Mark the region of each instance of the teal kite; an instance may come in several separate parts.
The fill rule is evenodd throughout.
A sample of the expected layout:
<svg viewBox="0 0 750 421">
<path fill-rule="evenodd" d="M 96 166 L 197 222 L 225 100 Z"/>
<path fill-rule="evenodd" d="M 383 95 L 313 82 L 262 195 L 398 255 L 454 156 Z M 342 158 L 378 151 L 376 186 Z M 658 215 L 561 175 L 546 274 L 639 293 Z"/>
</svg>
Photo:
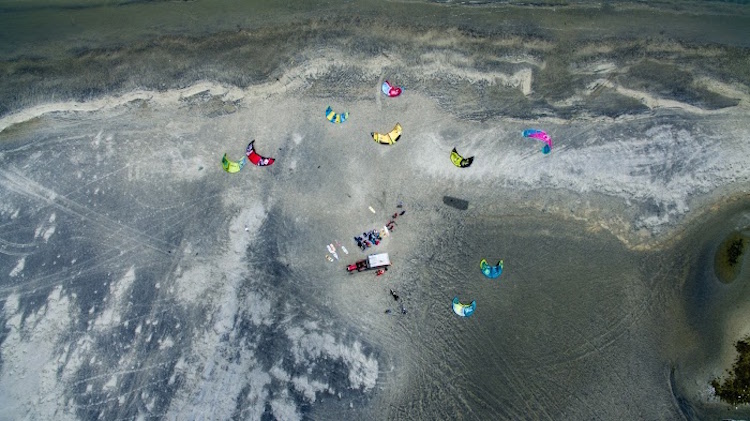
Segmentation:
<svg viewBox="0 0 750 421">
<path fill-rule="evenodd" d="M 455 314 L 463 317 L 467 317 L 471 316 L 474 312 L 476 308 L 476 302 L 475 300 L 468 304 L 464 304 L 460 302 L 458 297 L 454 297 L 452 304 L 452 308 Z"/>
<path fill-rule="evenodd" d="M 493 279 L 498 278 L 502 274 L 503 268 L 503 260 L 499 261 L 496 266 L 490 266 L 486 260 L 482 259 L 480 262 L 480 267 L 483 274 L 487 277 Z"/>
</svg>

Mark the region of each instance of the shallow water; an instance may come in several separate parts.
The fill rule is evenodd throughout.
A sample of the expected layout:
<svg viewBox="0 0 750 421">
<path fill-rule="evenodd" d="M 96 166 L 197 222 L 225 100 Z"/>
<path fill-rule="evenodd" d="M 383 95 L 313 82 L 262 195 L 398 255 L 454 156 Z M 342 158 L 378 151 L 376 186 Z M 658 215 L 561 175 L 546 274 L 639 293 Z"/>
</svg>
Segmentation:
<svg viewBox="0 0 750 421">
<path fill-rule="evenodd" d="M 245 1 L 211 2 L 33 3 L 8 2 L 0 16 L 0 63 L 6 75 L 0 86 L 0 94 L 6 99 L 0 106 L 0 115 L 25 106 L 68 98 L 85 99 L 138 88 L 159 89 L 184 87 L 206 79 L 243 87 L 276 78 L 292 67 L 316 57 L 331 59 L 343 74 L 330 78 L 324 92 L 339 96 L 358 96 L 347 81 L 354 75 L 348 65 L 335 60 L 335 51 L 361 59 L 377 57 L 395 73 L 403 73 L 402 82 L 411 89 L 432 92 L 443 104 L 476 120 L 501 115 L 520 117 L 555 115 L 569 117 L 580 113 L 579 106 L 566 111 L 552 109 L 544 102 L 569 97 L 575 88 L 595 79 L 578 74 L 579 67 L 598 61 L 613 61 L 619 65 L 645 58 L 671 61 L 684 45 L 697 50 L 677 61 L 683 64 L 697 62 L 726 79 L 750 80 L 745 63 L 746 29 L 750 24 L 750 15 L 742 6 L 714 5 L 720 13 L 707 13 L 700 2 L 693 7 L 700 13 L 674 12 L 672 6 L 660 4 L 664 9 L 628 10 L 635 5 L 625 2 L 602 8 L 596 2 L 570 7 L 522 7 L 493 4 L 476 6 L 422 2 L 359 1 L 346 3 Z M 543 56 L 548 63 L 534 75 L 537 97 L 516 97 L 514 89 L 486 86 L 495 71 L 506 73 L 526 61 L 539 61 Z M 638 105 L 605 90 L 583 106 L 610 117 L 642 111 Z M 705 97 L 692 84 L 691 72 L 684 78 L 669 81 L 671 94 L 690 92 L 689 101 L 723 103 L 732 99 Z M 425 77 L 423 71 L 410 75 L 409 69 L 451 51 L 458 52 L 439 59 L 444 74 Z M 492 70 L 482 84 L 464 84 L 459 77 L 472 69 Z M 657 83 L 664 78 L 651 69 L 623 82 L 634 87 L 644 82 Z M 663 68 L 660 72 L 675 73 L 677 69 Z M 444 69 L 447 63 L 459 69 Z M 715 48 L 723 50 L 717 59 Z"/>
<path fill-rule="evenodd" d="M 0 36 L 4 41 L 0 51 L 0 56 L 7 58 L 22 56 L 57 55 L 94 48 L 110 48 L 163 36 L 198 36 L 241 29 L 254 30 L 272 25 L 283 26 L 291 22 L 325 18 L 356 17 L 363 24 L 376 28 L 379 22 L 390 27 L 400 25 L 467 29 L 480 32 L 506 32 L 550 38 L 652 37 L 659 36 L 693 42 L 748 46 L 746 32 L 748 13 L 743 7 L 715 2 L 681 2 L 671 5 L 667 2 L 654 2 L 655 8 L 638 11 L 627 10 L 635 6 L 643 7 L 647 2 L 608 2 L 604 6 L 599 2 L 582 2 L 566 7 L 555 1 L 546 2 L 549 7 L 506 7 L 509 2 L 501 1 L 471 6 L 459 2 L 399 1 L 388 2 L 361 0 L 338 3 L 327 1 L 286 1 L 282 3 L 267 0 L 191 1 L 68 1 L 38 2 L 6 1 L 0 8 Z M 675 10 L 685 12 L 680 15 L 671 14 Z"/>
</svg>

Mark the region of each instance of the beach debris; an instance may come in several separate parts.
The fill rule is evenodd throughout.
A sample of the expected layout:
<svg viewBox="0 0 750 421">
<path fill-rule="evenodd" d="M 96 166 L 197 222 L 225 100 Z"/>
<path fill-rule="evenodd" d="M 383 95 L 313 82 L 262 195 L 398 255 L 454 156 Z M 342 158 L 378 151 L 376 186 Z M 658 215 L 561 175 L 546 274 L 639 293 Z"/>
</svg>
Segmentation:
<svg viewBox="0 0 750 421">
<path fill-rule="evenodd" d="M 327 249 L 336 260 L 339 260 L 339 258 L 335 248 L 333 244 L 332 243 L 330 244 L 326 245 Z"/>
<path fill-rule="evenodd" d="M 368 209 L 374 214 L 376 213 L 375 209 L 371 206 L 368 206 Z"/>
<path fill-rule="evenodd" d="M 397 86 L 392 85 L 389 81 L 385 80 L 381 86 L 381 89 L 384 94 L 390 97 L 395 97 L 399 96 L 402 92 L 402 88 Z"/>
<path fill-rule="evenodd" d="M 386 145 L 392 145 L 397 142 L 400 138 L 402 133 L 402 126 L 397 122 L 395 126 L 388 134 L 383 134 L 376 132 L 371 132 L 371 135 L 375 142 Z"/>
<path fill-rule="evenodd" d="M 455 167 L 464 168 L 468 167 L 473 163 L 474 157 L 465 158 L 458 153 L 455 147 L 451 150 L 450 158 Z"/>
<path fill-rule="evenodd" d="M 332 108 L 328 106 L 325 113 L 326 117 L 328 121 L 335 124 L 338 123 L 342 123 L 346 121 L 350 113 L 346 112 L 345 112 L 341 114 L 335 113 Z"/>
<path fill-rule="evenodd" d="M 539 140 L 545 143 L 541 150 L 543 154 L 547 154 L 551 151 L 552 145 L 552 140 L 548 134 L 544 131 L 536 129 L 527 129 L 522 132 L 523 137 L 531 138 Z"/>
<path fill-rule="evenodd" d="M 246 149 L 246 155 L 248 160 L 252 163 L 257 166 L 269 166 L 274 163 L 275 159 L 271 158 L 267 158 L 262 156 L 255 152 L 254 145 L 255 140 L 252 140 L 248 145 Z"/>
<path fill-rule="evenodd" d="M 467 317 L 471 316 L 474 312 L 476 308 L 476 302 L 475 300 L 468 304 L 464 304 L 460 302 L 458 297 L 454 297 L 452 303 L 452 308 L 455 314 L 463 317 Z"/>
<path fill-rule="evenodd" d="M 491 279 L 497 278 L 502 274 L 503 268 L 503 260 L 499 260 L 496 266 L 492 266 L 488 264 L 488 263 L 484 258 L 480 262 L 480 268 L 483 274 L 487 277 Z"/>
<path fill-rule="evenodd" d="M 225 171 L 229 173 L 237 173 L 246 165 L 247 161 L 246 157 L 244 157 L 238 161 L 232 161 L 227 158 L 227 154 L 225 153 L 222 158 L 222 166 Z"/>
</svg>

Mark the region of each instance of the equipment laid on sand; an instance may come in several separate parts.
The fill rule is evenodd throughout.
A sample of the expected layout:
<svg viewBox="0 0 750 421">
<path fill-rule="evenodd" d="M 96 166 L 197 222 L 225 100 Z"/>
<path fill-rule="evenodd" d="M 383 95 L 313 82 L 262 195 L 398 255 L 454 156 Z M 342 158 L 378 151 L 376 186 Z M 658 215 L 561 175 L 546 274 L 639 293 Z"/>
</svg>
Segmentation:
<svg viewBox="0 0 750 421">
<path fill-rule="evenodd" d="M 346 121 L 348 117 L 349 113 L 345 112 L 341 114 L 335 113 L 330 106 L 328 106 L 325 113 L 326 117 L 328 121 L 335 124 L 338 123 L 342 123 Z"/>
<path fill-rule="evenodd" d="M 472 164 L 474 157 L 465 158 L 458 153 L 455 146 L 451 152 L 450 158 L 453 164 L 457 167 L 464 168 L 468 167 Z"/>
<path fill-rule="evenodd" d="M 384 94 L 390 97 L 395 97 L 399 96 L 402 92 L 402 88 L 400 87 L 391 85 L 389 81 L 385 80 L 381 86 L 381 89 Z"/>
<path fill-rule="evenodd" d="M 347 270 L 349 273 L 366 271 L 374 269 L 385 268 L 391 265 L 388 253 L 381 253 L 377 254 L 372 254 L 367 256 L 367 258 L 356 262 L 353 264 L 347 266 Z"/>
<path fill-rule="evenodd" d="M 468 201 L 450 196 L 443 196 L 443 203 L 447 205 L 455 208 L 461 210 L 467 210 L 469 207 L 469 203 Z"/>
<path fill-rule="evenodd" d="M 487 277 L 493 279 L 498 278 L 502 274 L 503 268 L 503 260 L 499 260 L 496 266 L 490 266 L 486 260 L 482 259 L 480 262 L 480 268 L 483 274 Z"/>
<path fill-rule="evenodd" d="M 226 172 L 231 173 L 237 173 L 245 166 L 248 158 L 244 157 L 238 161 L 231 161 L 227 158 L 227 154 L 225 153 L 222 158 L 222 166 Z"/>
<path fill-rule="evenodd" d="M 336 260 L 339 260 L 339 258 L 335 248 L 333 244 L 332 243 L 328 245 L 327 244 L 327 249 Z"/>
<path fill-rule="evenodd" d="M 248 160 L 252 163 L 257 166 L 269 166 L 273 164 L 275 160 L 272 158 L 267 158 L 260 155 L 255 152 L 254 145 L 254 139 L 248 145 L 246 149 L 246 155 Z"/>
<path fill-rule="evenodd" d="M 545 143 L 541 150 L 543 154 L 547 154 L 551 151 L 552 145 L 552 140 L 548 134 L 544 131 L 535 129 L 528 129 L 521 132 L 524 137 L 537 139 Z"/>
<path fill-rule="evenodd" d="M 454 297 L 452 304 L 452 308 L 455 314 L 463 317 L 467 317 L 471 316 L 474 312 L 476 308 L 476 302 L 475 300 L 468 304 L 461 304 L 458 297 Z"/>
<path fill-rule="evenodd" d="M 375 142 L 386 145 L 392 145 L 398 141 L 402 133 L 402 127 L 398 122 L 392 131 L 386 134 L 381 134 L 377 132 L 372 132 L 371 135 Z"/>
</svg>

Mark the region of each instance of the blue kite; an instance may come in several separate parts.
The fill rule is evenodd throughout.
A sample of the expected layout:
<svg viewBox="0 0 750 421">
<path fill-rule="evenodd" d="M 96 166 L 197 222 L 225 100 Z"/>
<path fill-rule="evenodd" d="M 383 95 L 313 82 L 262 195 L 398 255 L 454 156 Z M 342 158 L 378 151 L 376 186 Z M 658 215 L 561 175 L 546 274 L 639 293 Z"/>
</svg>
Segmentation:
<svg viewBox="0 0 750 421">
<path fill-rule="evenodd" d="M 463 317 L 467 317 L 471 316 L 474 312 L 476 308 L 476 302 L 475 300 L 468 304 L 463 304 L 460 302 L 458 297 L 454 297 L 452 304 L 452 308 L 455 314 Z"/>
<path fill-rule="evenodd" d="M 498 278 L 502 274 L 503 268 L 503 260 L 500 260 L 496 266 L 492 266 L 488 264 L 488 262 L 483 258 L 480 263 L 480 267 L 483 274 L 487 277 L 493 279 Z"/>
</svg>

